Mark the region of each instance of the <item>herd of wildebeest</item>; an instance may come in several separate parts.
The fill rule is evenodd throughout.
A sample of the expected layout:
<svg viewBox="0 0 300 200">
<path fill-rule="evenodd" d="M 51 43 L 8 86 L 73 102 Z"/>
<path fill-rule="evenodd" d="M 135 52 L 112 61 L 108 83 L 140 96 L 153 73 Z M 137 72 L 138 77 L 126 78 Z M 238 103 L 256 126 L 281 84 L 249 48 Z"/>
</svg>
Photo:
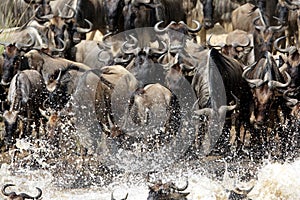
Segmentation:
<svg viewBox="0 0 300 200">
<path fill-rule="evenodd" d="M 82 99 L 87 102 L 84 106 L 94 108 L 97 122 L 106 136 L 113 139 L 122 137 L 127 134 L 120 119 L 129 118 L 136 126 L 146 126 L 150 119 L 156 116 L 157 107 L 165 111 L 160 140 L 167 142 L 176 136 L 186 112 L 182 110 L 180 101 L 189 87 L 193 91 L 184 95 L 190 97 L 195 96 L 194 104 L 188 107 L 198 121 L 224 115 L 223 133 L 227 130 L 235 134 L 235 140 L 225 145 L 236 146 L 236 153 L 243 152 L 246 132 L 250 134 L 250 146 L 268 146 L 272 140 L 281 147 L 282 155 L 294 145 L 294 150 L 299 148 L 298 122 L 300 105 L 298 101 L 300 97 L 300 54 L 298 50 L 300 35 L 300 1 L 292 0 L 185 0 L 2 0 L 0 4 L 0 20 L 3 27 L 0 31 L 0 42 L 5 49 L 0 59 L 1 71 L 1 115 L 6 129 L 2 132 L 1 144 L 2 152 L 14 147 L 17 139 L 40 137 L 52 139 L 64 133 L 59 128 L 63 120 L 71 115 L 71 123 L 80 118 L 78 110 Z M 214 34 L 207 37 L 206 33 L 218 23 L 227 31 L 225 43 L 213 43 Z M 178 192 L 177 196 L 160 198 L 155 195 L 149 199 L 183 199 L 188 194 Z M 103 34 L 102 40 L 93 40 L 96 30 Z M 45 135 L 32 135 L 34 128 L 37 133 L 42 129 L 46 129 Z M 199 131 L 196 139 L 199 143 L 206 133 Z M 223 92 L 226 100 L 215 100 Z M 15 194 L 5 192 L 6 185 L 2 191 L 7 197 Z M 32 198 L 22 193 L 18 199 Z M 174 189 L 175 185 L 169 184 L 167 190 Z M 161 183 L 157 188 L 156 192 L 165 186 Z M 39 195 L 31 199 L 40 199 L 41 193 L 39 188 Z"/>
</svg>

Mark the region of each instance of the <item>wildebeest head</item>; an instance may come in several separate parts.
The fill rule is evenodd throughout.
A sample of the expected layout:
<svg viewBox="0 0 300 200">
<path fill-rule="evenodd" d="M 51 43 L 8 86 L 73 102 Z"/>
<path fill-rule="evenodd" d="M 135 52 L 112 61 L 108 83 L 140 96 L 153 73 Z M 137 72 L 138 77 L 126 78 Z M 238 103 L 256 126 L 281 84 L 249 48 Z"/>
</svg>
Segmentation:
<svg viewBox="0 0 300 200">
<path fill-rule="evenodd" d="M 18 136 L 15 135 L 15 133 L 17 129 L 17 125 L 18 111 L 5 111 L 3 114 L 5 129 L 5 134 L 4 138 L 6 143 L 8 144 L 12 144 L 14 139 Z"/>
<path fill-rule="evenodd" d="M 277 8 L 276 6 L 276 11 L 279 23 L 284 24 L 282 25 L 286 25 L 288 21 L 288 15 L 289 11 L 288 6 L 287 6 L 285 1 L 278 1 Z"/>
<path fill-rule="evenodd" d="M 162 181 L 161 180 L 157 180 L 152 186 L 149 186 L 149 194 L 147 200 L 155 200 L 166 199 L 181 200 L 185 200 L 187 199 L 186 196 L 189 195 L 189 192 L 181 192 L 185 190 L 186 190 L 188 186 L 188 181 L 185 186 L 181 188 L 177 187 L 173 182 L 162 183 Z"/>
<path fill-rule="evenodd" d="M 150 0 L 136 0 L 128 2 L 127 3 L 123 8 L 124 24 L 124 30 L 127 30 L 135 28 L 144 27 L 153 27 L 155 22 L 157 21 L 156 14 L 156 8 L 161 5 L 160 4 L 154 3 Z"/>
<path fill-rule="evenodd" d="M 32 6 L 32 7 L 35 11 L 35 15 L 38 20 L 40 16 L 48 15 L 48 14 L 52 13 L 52 10 L 50 4 L 49 4 L 51 0 L 24 0 L 24 2 Z"/>
<path fill-rule="evenodd" d="M 164 28 L 163 29 L 159 28 L 159 25 L 163 23 L 163 21 L 161 21 L 155 24 L 154 29 L 156 33 L 162 34 L 162 33 L 167 35 L 162 37 L 163 40 L 168 40 L 166 44 L 170 44 L 171 51 L 173 49 L 177 50 L 181 48 L 184 48 L 188 39 L 195 39 L 194 34 L 200 31 L 202 26 L 201 25 L 198 21 L 194 20 L 193 21 L 196 25 L 196 27 L 194 28 L 189 27 L 185 22 L 181 21 L 177 23 L 173 21 L 171 22 Z"/>
<path fill-rule="evenodd" d="M 265 125 L 268 120 L 272 115 L 272 111 L 277 110 L 273 108 L 276 106 L 278 96 L 278 92 L 281 92 L 279 88 L 287 88 L 291 81 L 291 77 L 285 72 L 288 80 L 283 84 L 284 79 L 276 65 L 274 58 L 270 54 L 269 52 L 266 52 L 262 58 L 256 63 L 246 68 L 243 73 L 243 77 L 249 84 L 252 89 L 253 93 L 254 103 L 254 114 L 255 118 L 253 122 L 258 126 Z M 247 75 L 251 70 L 251 74 L 247 77 Z"/>
<path fill-rule="evenodd" d="M 2 194 L 8 197 L 8 200 L 20 200 L 31 199 L 35 199 L 37 200 L 41 198 L 42 194 L 42 190 L 40 188 L 36 187 L 37 191 L 38 189 L 38 194 L 35 196 L 31 196 L 25 193 L 16 194 L 16 192 L 6 192 L 6 188 L 13 186 L 16 186 L 13 184 L 5 184 L 2 188 Z"/>
<path fill-rule="evenodd" d="M 278 42 L 286 37 L 284 35 L 283 37 L 277 38 L 274 43 L 274 48 L 275 46 L 276 50 L 282 53 L 286 53 L 287 55 L 287 56 L 284 60 L 283 58 L 285 65 L 286 63 L 286 71 L 291 77 L 291 82 L 289 86 L 289 90 L 295 92 L 300 86 L 300 53 L 295 46 L 291 46 L 283 49 L 278 46 Z"/>
<path fill-rule="evenodd" d="M 208 46 L 211 47 L 217 48 L 221 48 L 221 51 L 223 54 L 233 58 L 245 64 L 247 63 L 247 56 L 253 48 L 249 45 L 251 45 L 251 41 L 246 32 L 240 30 L 236 30 L 234 31 L 229 33 L 227 37 L 226 38 L 226 43 L 214 44 L 213 45 L 210 41 L 212 34 L 209 38 L 207 42 Z"/>
<path fill-rule="evenodd" d="M 85 38 L 85 33 L 91 31 L 92 27 L 92 23 L 89 21 L 85 19 L 85 21 L 89 26 L 89 28 L 85 28 L 79 27 L 77 23 L 75 21 L 76 10 L 70 6 L 66 5 L 71 11 L 71 14 L 67 15 L 63 15 L 60 11 L 58 15 L 55 15 L 51 14 L 39 17 L 41 20 L 45 20 L 49 21 L 45 23 L 45 26 L 49 28 L 48 34 L 48 38 L 50 38 L 51 42 L 56 48 L 63 49 L 66 51 L 81 41 L 81 39 Z"/>
<path fill-rule="evenodd" d="M 30 44 L 12 43 L 0 43 L 4 45 L 5 45 L 5 50 L 3 54 L 3 60 L 4 58 L 2 69 L 2 77 L 1 84 L 4 85 L 9 85 L 10 82 L 15 74 L 20 70 L 29 69 L 29 66 L 28 66 L 26 57 L 23 56 L 23 54 L 22 50 L 25 50 L 30 47 L 33 46 L 34 42 L 33 39 Z"/>
<path fill-rule="evenodd" d="M 140 48 L 137 43 L 138 43 L 137 39 L 132 36 L 129 36 L 132 38 L 133 42 L 134 43 L 130 43 L 128 40 L 124 42 L 121 48 L 121 51 L 126 55 L 133 55 L 132 59 L 129 65 L 126 66 L 126 69 L 130 71 L 136 78 L 139 82 L 140 80 L 142 84 L 152 83 L 154 80 L 157 81 L 161 80 L 162 77 L 160 73 L 161 69 L 159 66 L 155 66 L 152 55 L 151 49 L 148 47 Z"/>
<path fill-rule="evenodd" d="M 203 10 L 204 20 L 203 18 L 204 26 L 207 30 L 208 29 L 212 28 L 214 25 L 214 21 L 213 17 L 214 13 L 214 9 L 213 0 L 203 0 L 202 2 L 203 6 Z"/>
<path fill-rule="evenodd" d="M 263 54 L 263 52 L 267 51 L 272 52 L 273 50 L 274 34 L 280 32 L 284 30 L 284 28 L 282 24 L 281 24 L 277 26 L 269 26 L 263 17 L 261 13 L 260 12 L 260 16 L 255 18 L 253 22 L 255 29 L 253 36 L 254 37 L 255 59 L 256 61 L 260 59 Z M 257 23 L 259 19 L 262 25 L 258 25 Z"/>
<path fill-rule="evenodd" d="M 117 30 L 118 24 L 121 19 L 123 19 L 119 16 L 122 14 L 122 10 L 124 6 L 124 0 L 106 0 L 108 1 L 104 1 L 104 6 L 106 21 L 108 27 L 108 31 L 113 33 L 120 30 Z"/>
</svg>

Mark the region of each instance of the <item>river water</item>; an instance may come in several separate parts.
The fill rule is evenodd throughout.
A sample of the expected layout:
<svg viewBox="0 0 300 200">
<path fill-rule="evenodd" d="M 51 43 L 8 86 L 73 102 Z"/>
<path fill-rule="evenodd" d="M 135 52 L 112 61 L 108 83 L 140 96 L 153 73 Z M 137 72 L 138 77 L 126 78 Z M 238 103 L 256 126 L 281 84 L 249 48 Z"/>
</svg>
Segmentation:
<svg viewBox="0 0 300 200">
<path fill-rule="evenodd" d="M 106 200 L 111 199 L 111 193 L 114 192 L 114 198 L 119 199 L 124 198 L 128 192 L 128 200 L 146 200 L 148 195 L 149 180 L 155 180 L 160 179 L 164 182 L 172 181 L 179 187 L 185 185 L 187 180 L 189 185 L 185 192 L 191 193 L 186 197 L 190 200 L 217 200 L 228 199 L 231 190 L 238 188 L 242 190 L 247 190 L 253 187 L 247 197 L 251 199 L 264 200 L 275 200 L 279 199 L 290 200 L 295 200 L 300 199 L 300 157 L 284 161 L 276 161 L 272 158 L 259 160 L 243 159 L 239 158 L 231 159 L 215 156 L 175 162 L 170 164 L 170 166 L 150 174 L 128 170 L 120 170 L 112 175 L 109 173 L 97 173 L 101 170 L 96 159 L 92 158 L 88 161 L 79 156 L 64 162 L 57 160 L 55 165 L 50 166 L 42 158 L 41 160 L 35 159 L 35 162 L 39 162 L 39 168 L 34 168 L 32 163 L 29 165 L 22 161 L 13 159 L 14 152 L 10 151 L 7 156 L 13 160 L 10 164 L 2 163 L 0 170 L 0 179 L 2 185 L 9 183 L 17 184 L 16 186 L 7 188 L 8 191 L 25 192 L 33 195 L 37 194 L 35 187 L 41 188 L 43 192 L 43 199 L 62 200 L 78 200 L 82 199 L 89 200 Z M 36 152 L 32 154 L 27 155 L 22 159 L 29 161 Z M 73 170 L 79 166 L 83 166 L 84 172 L 78 170 Z M 90 163 L 88 166 L 84 166 L 83 162 Z M 106 174 L 110 174 L 108 180 Z"/>
</svg>

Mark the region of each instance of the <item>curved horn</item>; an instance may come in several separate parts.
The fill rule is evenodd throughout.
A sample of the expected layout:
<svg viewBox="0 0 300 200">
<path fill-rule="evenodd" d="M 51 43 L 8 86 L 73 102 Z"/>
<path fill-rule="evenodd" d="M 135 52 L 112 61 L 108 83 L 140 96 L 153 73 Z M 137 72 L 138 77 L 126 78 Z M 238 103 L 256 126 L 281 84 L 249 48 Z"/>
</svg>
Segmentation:
<svg viewBox="0 0 300 200">
<path fill-rule="evenodd" d="M 31 36 L 30 43 L 26 44 L 22 43 L 16 43 L 15 47 L 16 46 L 18 49 L 28 48 L 32 47 L 35 43 L 35 37 L 31 34 L 29 32 L 30 38 Z"/>
<path fill-rule="evenodd" d="M 156 23 L 154 27 L 155 32 L 160 33 L 164 33 L 169 27 L 175 23 L 177 23 L 175 21 L 171 21 L 169 24 L 169 25 L 162 29 L 159 28 L 159 24 L 160 25 L 165 21 L 160 21 Z"/>
<path fill-rule="evenodd" d="M 200 31 L 202 27 L 202 26 L 200 22 L 196 20 L 192 20 L 192 22 L 196 24 L 196 28 L 192 28 L 188 26 L 185 22 L 181 21 L 178 23 L 181 24 L 185 25 L 189 32 L 194 33 L 196 33 Z"/>
<path fill-rule="evenodd" d="M 135 36 L 130 35 L 130 36 L 133 40 L 133 44 L 128 44 L 128 41 L 125 41 L 122 45 L 121 47 L 121 51 L 125 54 L 136 54 L 139 50 L 138 46 L 138 42 L 137 38 L 133 37 Z M 128 47 L 131 49 L 125 49 L 126 46 L 126 48 Z"/>
<path fill-rule="evenodd" d="M 108 49 L 112 49 L 111 48 L 113 44 L 107 41 L 107 37 L 108 39 L 113 33 L 111 32 L 109 32 L 103 36 L 102 39 L 102 43 L 97 43 L 98 47 L 101 49 L 103 49 L 102 46 Z"/>
<path fill-rule="evenodd" d="M 45 117 L 48 121 L 50 117 L 50 116 L 47 115 L 47 111 L 42 109 L 43 108 L 39 108 L 39 111 L 43 117 Z"/>
<path fill-rule="evenodd" d="M 111 57 L 110 53 L 104 50 L 105 51 L 100 51 L 98 54 L 98 61 L 102 63 L 105 63 L 106 65 L 109 64 L 110 59 L 111 61 Z M 105 53 L 104 56 L 100 56 L 102 55 L 100 54 Z M 102 58 L 104 57 L 105 59 Z"/>
<path fill-rule="evenodd" d="M 278 43 L 279 41 L 287 37 L 285 36 L 284 36 L 277 38 L 274 42 L 274 46 L 276 50 L 282 53 L 288 53 L 290 54 L 296 50 L 298 49 L 294 46 L 291 46 L 287 48 L 284 49 L 280 48 L 279 49 Z"/>
<path fill-rule="evenodd" d="M 260 87 L 264 82 L 265 84 L 265 81 L 261 79 L 250 79 L 246 77 L 246 74 L 251 70 L 253 66 L 255 66 L 257 62 L 254 62 L 253 64 L 247 67 L 246 68 L 242 74 L 242 76 L 249 84 L 250 82 L 250 87 Z"/>
<path fill-rule="evenodd" d="M 211 41 L 212 34 L 211 34 L 208 39 L 207 42 L 208 46 L 211 47 L 216 47 L 223 48 L 225 45 L 225 43 L 221 43 L 216 45 L 211 44 L 210 39 Z"/>
<path fill-rule="evenodd" d="M 65 19 L 65 20 L 74 18 L 74 17 L 76 14 L 76 10 L 69 5 L 67 4 L 64 5 L 66 6 L 70 9 L 72 10 L 72 14 L 68 16 L 64 15 L 63 16 L 60 10 L 59 11 L 59 17 L 63 18 L 61 19 Z"/>
<path fill-rule="evenodd" d="M 80 33 L 87 33 L 91 31 L 93 27 L 93 26 L 92 22 L 88 21 L 90 20 L 84 19 L 85 23 L 86 21 L 89 26 L 89 28 L 85 28 L 79 27 L 76 28 L 76 31 Z"/>
<path fill-rule="evenodd" d="M 260 26 L 256 24 L 257 20 L 262 19 L 260 18 L 262 17 L 258 16 L 253 19 L 253 23 L 256 29 L 260 30 L 261 31 L 265 29 L 265 26 L 261 25 L 263 26 Z"/>
<path fill-rule="evenodd" d="M 62 73 L 62 69 L 59 69 L 59 73 L 56 79 L 57 82 L 59 82 L 61 78 Z"/>
<path fill-rule="evenodd" d="M 248 47 L 250 45 L 251 41 L 249 37 L 247 36 L 246 35 L 247 41 L 247 43 L 246 44 L 234 43 L 236 42 L 232 43 L 233 48 L 234 47 Z"/>
<path fill-rule="evenodd" d="M 7 193 L 6 190 L 7 187 L 16 186 L 13 184 L 5 184 L 2 188 L 2 189 L 1 191 L 3 195 L 8 196 L 11 194 L 9 193 Z"/>
<path fill-rule="evenodd" d="M 49 15 L 39 16 L 35 15 L 35 19 L 36 18 L 40 21 L 49 20 L 53 18 L 54 16 L 54 14 L 47 14 Z"/>
<path fill-rule="evenodd" d="M 37 196 L 34 197 L 29 195 L 25 193 L 22 193 L 18 195 L 21 196 L 24 200 L 27 199 L 40 199 L 40 198 L 42 195 L 42 190 L 40 188 L 36 187 L 36 188 L 38 191 L 38 192 Z"/>
<path fill-rule="evenodd" d="M 150 49 L 151 51 L 151 53 L 156 54 L 165 54 L 168 50 L 167 44 L 163 41 L 161 42 L 163 45 L 163 49 L 161 50 L 156 49 L 152 48 Z"/>
<path fill-rule="evenodd" d="M 287 79 L 288 79 L 286 83 L 282 83 L 278 81 L 274 81 L 274 80 L 269 81 L 268 85 L 271 89 L 272 87 L 277 88 L 283 88 L 288 86 L 291 82 L 291 78 L 289 74 L 285 71 L 285 73 L 287 77 Z"/>
<path fill-rule="evenodd" d="M 279 26 L 269 26 L 271 27 L 267 28 L 273 32 L 277 32 L 281 30 L 283 26 L 281 23 Z"/>
<path fill-rule="evenodd" d="M 294 106 L 299 102 L 298 99 L 289 97 L 287 94 L 289 92 L 287 89 L 283 94 L 283 98 L 287 100 L 289 102 L 287 102 L 290 106 Z"/>
<path fill-rule="evenodd" d="M 63 46 L 63 47 L 59 49 L 60 48 L 53 47 L 51 48 L 51 52 L 64 52 L 66 50 L 66 46 L 65 41 L 64 42 L 61 38 L 57 38 L 62 42 Z"/>
</svg>

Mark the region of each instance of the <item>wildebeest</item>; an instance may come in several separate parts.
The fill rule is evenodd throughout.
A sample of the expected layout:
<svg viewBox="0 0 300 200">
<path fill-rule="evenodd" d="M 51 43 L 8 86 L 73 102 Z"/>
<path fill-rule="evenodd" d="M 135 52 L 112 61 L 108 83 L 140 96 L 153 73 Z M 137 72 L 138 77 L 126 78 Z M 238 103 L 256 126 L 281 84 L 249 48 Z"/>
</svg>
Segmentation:
<svg viewBox="0 0 300 200">
<path fill-rule="evenodd" d="M 16 74 L 12 80 L 9 89 L 7 98 L 10 108 L 4 112 L 3 116 L 5 125 L 5 139 L 8 144 L 13 143 L 16 138 L 26 137 L 30 136 L 33 123 L 38 130 L 40 124 L 39 120 L 40 116 L 38 109 L 42 104 L 46 96 L 45 86 L 43 83 L 42 76 L 35 70 L 25 70 Z M 18 124 L 20 125 L 20 122 L 22 126 L 19 127 L 19 134 L 15 133 L 17 132 Z"/>
<path fill-rule="evenodd" d="M 274 36 L 279 33 L 283 32 L 284 30 L 283 24 L 278 21 L 280 19 L 276 18 L 280 25 L 271 25 L 266 19 L 266 13 L 262 11 L 254 5 L 250 4 L 246 4 L 234 10 L 232 16 L 233 29 L 238 29 L 243 30 L 251 34 L 253 34 L 253 38 L 254 54 L 255 61 L 258 61 L 263 53 L 263 52 L 268 51 L 272 52 L 273 48 Z M 244 23 L 240 23 L 241 20 Z"/>
<path fill-rule="evenodd" d="M 23 55 L 27 58 L 29 67 L 36 70 L 41 73 L 42 77 L 47 89 L 50 93 L 49 99 L 51 103 L 49 105 L 56 109 L 61 109 L 68 101 L 72 93 L 74 92 L 77 85 L 77 81 L 83 72 L 89 70 L 90 68 L 89 66 L 63 58 L 57 57 L 53 57 L 41 51 L 36 50 L 32 50 Z"/>
<path fill-rule="evenodd" d="M 149 84 L 142 88 L 138 88 L 133 94 L 130 99 L 130 102 L 128 106 L 129 110 L 129 115 L 134 123 L 141 127 L 151 127 L 151 129 L 162 130 L 160 142 L 169 141 L 177 134 L 180 126 L 181 116 L 179 102 L 177 98 L 169 89 L 165 87 L 160 84 L 156 83 L 157 84 Z M 150 135 L 147 137 L 151 137 Z"/>
<path fill-rule="evenodd" d="M 236 60 L 221 54 L 215 49 L 213 47 L 210 51 L 203 51 L 202 55 L 207 58 L 199 61 L 198 67 L 196 66 L 191 84 L 195 91 L 198 99 L 198 104 L 200 109 L 212 108 L 213 111 L 223 115 L 223 117 L 231 115 L 232 111 L 222 113 L 218 112 L 224 109 L 228 111 L 232 110 L 230 104 L 230 102 L 234 102 L 239 105 L 233 108 L 238 112 L 235 123 L 231 117 L 227 120 L 223 119 L 225 123 L 225 128 L 235 125 L 237 133 L 238 148 L 240 148 L 240 131 L 241 125 L 249 129 L 250 108 L 252 95 L 249 87 L 246 82 L 242 77 L 243 69 L 241 64 Z M 221 115 L 217 118 L 216 125 L 222 122 Z M 237 84 L 240 87 L 236 87 Z M 230 106 L 226 108 L 225 106 Z"/>
<path fill-rule="evenodd" d="M 207 43 L 209 47 L 220 48 L 222 53 L 237 60 L 241 62 L 242 64 L 247 65 L 254 62 L 254 55 L 250 54 L 252 49 L 253 49 L 252 42 L 252 35 L 250 35 L 246 32 L 241 30 L 235 30 L 227 34 L 226 41 L 226 43 L 216 44 L 210 44 L 211 35 L 207 42 Z"/>
<path fill-rule="evenodd" d="M 0 4 L 0 22 L 2 26 L 8 26 L 12 27 L 16 26 L 20 26 L 26 23 L 31 19 L 35 18 L 35 16 L 47 14 L 51 13 L 51 9 L 48 3 L 52 0 L 43 0 L 37 1 L 31 0 L 2 0 Z"/>
<path fill-rule="evenodd" d="M 107 32 L 111 32 L 116 33 L 117 30 L 122 32 L 123 26 L 119 26 L 122 21 L 122 11 L 124 4 L 124 0 L 107 1 L 101 0 L 91 0 L 85 1 L 81 0 L 75 1 L 63 0 L 56 3 L 55 6 L 54 14 L 58 13 L 60 8 L 62 14 L 69 15 L 69 11 L 67 10 L 65 4 L 66 4 L 70 7 L 76 11 L 74 18 L 77 25 L 81 27 L 86 27 L 86 23 L 85 20 L 87 20 L 93 24 L 92 28 L 93 34 L 88 38 L 89 40 L 93 39 L 96 30 L 99 30 L 102 34 L 106 34 Z"/>
<path fill-rule="evenodd" d="M 281 56 L 283 62 L 281 67 L 281 71 L 286 71 L 291 77 L 291 82 L 288 87 L 289 92 L 294 92 L 292 93 L 298 94 L 300 85 L 300 78 L 299 74 L 300 60 L 300 55 L 299 50 L 295 47 L 297 46 L 290 46 L 286 48 L 280 48 L 278 44 L 278 42 L 285 38 L 285 36 L 282 37 L 278 38 L 277 38 L 274 43 L 274 48 L 275 46 L 276 50 L 284 54 L 288 54 L 286 56 L 284 55 Z"/>
<path fill-rule="evenodd" d="M 25 193 L 22 193 L 18 194 L 15 192 L 7 192 L 6 190 L 8 187 L 15 186 L 14 184 L 6 184 L 1 188 L 3 189 L 1 191 L 3 195 L 7 197 L 8 200 L 20 200 L 33 199 L 37 200 L 41 199 L 42 194 L 42 190 L 40 188 L 36 187 L 37 191 L 38 189 L 38 194 L 35 196 L 31 196 Z"/>
<path fill-rule="evenodd" d="M 168 182 L 164 183 L 160 180 L 157 181 L 152 184 L 154 185 L 149 186 L 149 193 L 147 199 L 148 200 L 160 200 L 164 199 L 181 200 L 187 200 L 187 196 L 189 195 L 189 192 L 182 192 L 188 188 L 188 181 L 185 186 L 181 188 L 177 187 L 173 182 Z"/>
<path fill-rule="evenodd" d="M 124 122 L 124 114 L 128 105 L 128 100 L 130 99 L 130 95 L 136 90 L 138 82 L 132 74 L 122 66 L 118 65 L 111 66 L 106 66 L 99 69 L 93 69 L 85 72 L 80 78 L 75 91 L 72 96 L 72 106 L 77 117 L 76 126 L 80 142 L 84 147 L 88 149 L 88 153 L 96 152 L 99 147 L 99 141 L 101 140 L 101 136 L 106 135 L 113 138 L 123 134 Z M 85 106 L 90 105 L 92 106 Z"/>
<path fill-rule="evenodd" d="M 251 65 L 246 68 L 243 73 L 243 76 L 250 86 L 252 88 L 254 101 L 254 116 L 252 120 L 256 127 L 274 127 L 274 123 L 279 120 L 277 112 L 280 106 L 284 105 L 283 99 L 278 94 L 283 91 L 279 91 L 283 88 L 287 88 L 291 81 L 290 77 L 286 72 L 287 80 L 285 81 L 284 77 L 279 70 L 277 66 L 273 57 L 272 57 L 270 52 L 265 52 L 262 58 L 258 62 Z M 284 108 L 281 109 L 284 111 Z"/>
<path fill-rule="evenodd" d="M 84 22 L 88 25 L 88 28 L 83 28 L 78 25 L 75 20 L 76 13 L 77 13 L 75 9 L 68 5 L 64 6 L 70 10 L 70 14 L 65 15 L 60 12 L 57 14 L 51 14 L 39 17 L 40 21 L 41 20 L 47 21 L 45 23 L 36 25 L 30 25 L 33 26 L 38 26 L 41 30 L 42 34 L 46 35 L 49 41 L 49 45 L 62 49 L 63 47 L 63 55 L 61 52 L 60 55 L 69 59 L 74 59 L 72 56 L 72 48 L 77 44 L 83 39 L 85 39 L 85 34 L 92 30 L 93 24 L 88 20 L 84 18 Z"/>
<path fill-rule="evenodd" d="M 116 200 L 114 197 L 113 192 L 112 192 L 111 196 L 111 200 Z M 125 197 L 119 200 L 126 200 L 128 196 L 128 192 Z"/>
<path fill-rule="evenodd" d="M 186 21 L 185 11 L 183 10 L 182 1 L 174 0 L 165 0 L 153 1 L 153 2 L 145 0 L 136 0 L 132 1 L 127 1 L 123 10 L 124 20 L 124 30 L 129 30 L 134 28 L 149 27 L 153 27 L 158 21 L 163 21 L 165 26 L 172 21 Z"/>
</svg>

